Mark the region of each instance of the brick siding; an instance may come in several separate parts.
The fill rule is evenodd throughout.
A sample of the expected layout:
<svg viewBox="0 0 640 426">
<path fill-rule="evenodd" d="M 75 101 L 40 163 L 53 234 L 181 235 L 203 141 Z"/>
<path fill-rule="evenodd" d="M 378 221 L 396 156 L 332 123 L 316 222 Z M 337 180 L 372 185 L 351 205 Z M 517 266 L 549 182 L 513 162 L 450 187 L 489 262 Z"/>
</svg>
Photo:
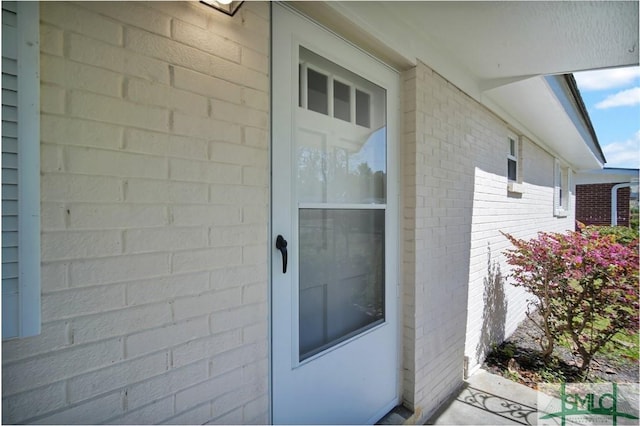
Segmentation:
<svg viewBox="0 0 640 426">
<path fill-rule="evenodd" d="M 147 423 L 268 423 L 267 256 L 268 191 L 269 7 L 267 2 L 246 2 L 235 17 L 227 17 L 197 2 L 42 2 L 41 9 L 42 334 L 32 338 L 3 342 L 3 423 Z"/>
<path fill-rule="evenodd" d="M 523 194 L 518 195 L 507 192 L 507 137 L 509 130 L 506 123 L 426 66 L 420 62 L 417 67 L 403 73 L 404 109 L 403 166 L 404 222 L 403 281 L 404 403 L 415 410 L 414 420 L 421 423 L 462 384 L 464 357 L 468 357 L 470 370 L 478 367 L 491 343 L 497 342 L 514 331 L 526 312 L 526 294 L 520 289 L 510 286 L 505 278 L 509 271 L 501 251 L 511 246 L 500 230 L 525 239 L 536 235 L 536 231 L 562 231 L 573 228 L 574 218 L 572 213 L 562 218 L 554 216 L 554 156 L 527 139 L 523 140 L 521 165 Z M 492 279 L 502 284 L 506 309 L 502 312 L 497 311 L 487 290 Z"/>
<path fill-rule="evenodd" d="M 604 183 L 600 184 L 585 184 L 576 186 L 576 220 L 587 225 L 603 225 L 607 226 L 611 225 L 611 200 L 612 202 L 611 189 L 617 183 Z M 617 224 L 623 226 L 629 226 L 630 210 L 630 187 L 618 188 L 617 195 Z"/>
</svg>

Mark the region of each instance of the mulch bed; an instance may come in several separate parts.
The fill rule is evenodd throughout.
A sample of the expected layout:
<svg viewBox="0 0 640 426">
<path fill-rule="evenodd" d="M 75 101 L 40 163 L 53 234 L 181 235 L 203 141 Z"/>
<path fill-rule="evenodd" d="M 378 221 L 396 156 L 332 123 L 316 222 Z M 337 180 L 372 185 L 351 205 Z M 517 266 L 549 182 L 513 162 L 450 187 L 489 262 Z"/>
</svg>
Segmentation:
<svg viewBox="0 0 640 426">
<path fill-rule="evenodd" d="M 616 357 L 609 356 L 605 353 L 596 355 L 592 361 L 587 377 L 583 378 L 577 366 L 580 362 L 579 357 L 574 356 L 569 349 L 556 345 L 552 355 L 547 363 L 543 361 L 538 341 L 541 331 L 527 318 L 507 340 L 493 350 L 487 357 L 483 365 L 485 370 L 519 382 L 536 390 L 538 383 L 547 382 L 598 382 L 639 383 L 639 366 L 637 361 L 623 357 Z"/>
</svg>

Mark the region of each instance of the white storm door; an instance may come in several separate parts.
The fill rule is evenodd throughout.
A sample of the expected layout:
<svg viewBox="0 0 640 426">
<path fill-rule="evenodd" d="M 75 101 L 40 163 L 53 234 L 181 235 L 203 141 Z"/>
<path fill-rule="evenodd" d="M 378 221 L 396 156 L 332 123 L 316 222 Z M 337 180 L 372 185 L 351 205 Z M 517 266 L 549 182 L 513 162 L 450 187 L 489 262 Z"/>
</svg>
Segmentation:
<svg viewBox="0 0 640 426">
<path fill-rule="evenodd" d="M 397 264 L 398 220 L 397 155 L 398 143 L 399 75 L 375 59 L 303 17 L 276 3 L 272 3 L 273 34 L 272 65 L 272 237 L 271 241 L 272 297 L 272 388 L 273 422 L 277 424 L 362 424 L 376 422 L 399 402 L 398 363 L 398 269 Z"/>
</svg>

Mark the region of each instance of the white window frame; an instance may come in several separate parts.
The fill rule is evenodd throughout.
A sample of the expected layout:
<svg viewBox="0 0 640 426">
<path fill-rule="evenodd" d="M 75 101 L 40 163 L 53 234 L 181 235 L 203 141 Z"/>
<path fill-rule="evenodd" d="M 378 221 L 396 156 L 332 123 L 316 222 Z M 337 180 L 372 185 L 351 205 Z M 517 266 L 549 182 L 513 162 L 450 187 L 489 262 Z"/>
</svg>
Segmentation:
<svg viewBox="0 0 640 426">
<path fill-rule="evenodd" d="M 559 159 L 555 159 L 554 166 L 554 215 L 557 217 L 567 217 L 572 207 L 571 200 L 572 170 L 567 165 L 562 163 Z"/>
<path fill-rule="evenodd" d="M 18 296 L 11 301 L 17 305 L 9 308 L 17 310 L 17 324 L 3 325 L 3 339 L 32 336 L 41 333 L 41 314 L 40 211 L 40 101 L 39 56 L 40 52 L 39 29 L 39 2 L 16 1 L 17 24 L 16 28 L 18 75 L 18 91 L 17 95 L 18 113 L 17 133 L 18 141 Z M 7 308 L 3 300 L 3 309 Z M 6 335 L 4 330 L 10 330 Z"/>
<path fill-rule="evenodd" d="M 512 132 L 509 132 L 507 136 L 507 146 L 506 165 L 507 163 L 506 175 L 508 184 L 507 189 L 509 193 L 522 194 L 524 191 L 521 166 L 522 148 L 522 143 L 521 138 Z M 514 161 L 516 165 L 516 180 L 509 179 L 509 161 Z M 514 149 L 512 153 L 511 146 L 513 141 Z"/>
</svg>

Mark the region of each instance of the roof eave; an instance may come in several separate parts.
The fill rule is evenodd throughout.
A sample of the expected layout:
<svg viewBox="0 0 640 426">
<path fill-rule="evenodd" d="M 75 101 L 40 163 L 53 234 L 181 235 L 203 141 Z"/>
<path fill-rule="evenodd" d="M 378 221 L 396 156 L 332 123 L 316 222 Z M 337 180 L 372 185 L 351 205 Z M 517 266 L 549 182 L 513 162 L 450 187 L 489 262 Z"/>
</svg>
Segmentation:
<svg viewBox="0 0 640 426">
<path fill-rule="evenodd" d="M 573 74 L 564 74 L 564 77 L 569 90 L 575 102 L 575 105 L 582 120 L 582 125 L 591 137 L 584 140 L 592 151 L 603 164 L 606 163 L 606 159 L 598 140 L 596 133 L 587 110 Z"/>
</svg>

